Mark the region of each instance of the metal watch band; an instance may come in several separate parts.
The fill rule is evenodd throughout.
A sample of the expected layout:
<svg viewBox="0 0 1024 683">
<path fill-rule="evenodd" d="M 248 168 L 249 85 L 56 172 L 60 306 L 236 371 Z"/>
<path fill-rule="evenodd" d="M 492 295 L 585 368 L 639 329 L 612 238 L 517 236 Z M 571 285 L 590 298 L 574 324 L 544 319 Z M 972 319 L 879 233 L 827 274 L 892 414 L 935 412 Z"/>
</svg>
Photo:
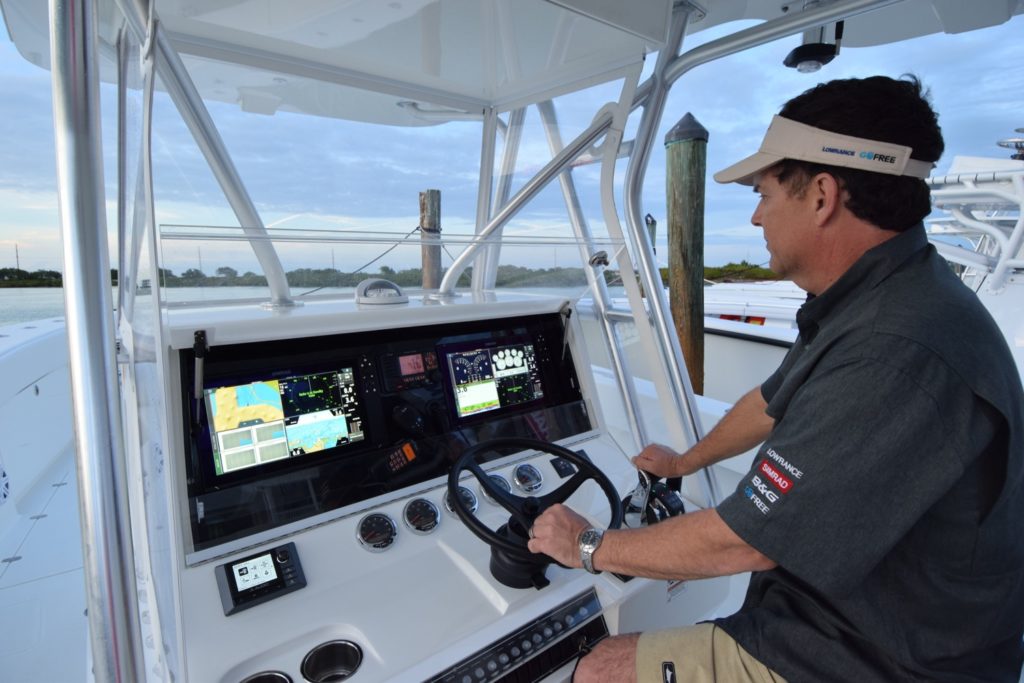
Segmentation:
<svg viewBox="0 0 1024 683">
<path fill-rule="evenodd" d="M 580 534 L 578 543 L 580 552 L 581 562 L 585 570 L 592 574 L 601 573 L 594 568 L 593 559 L 593 555 L 600 545 L 603 539 L 604 531 L 591 527 L 589 527 Z"/>
</svg>

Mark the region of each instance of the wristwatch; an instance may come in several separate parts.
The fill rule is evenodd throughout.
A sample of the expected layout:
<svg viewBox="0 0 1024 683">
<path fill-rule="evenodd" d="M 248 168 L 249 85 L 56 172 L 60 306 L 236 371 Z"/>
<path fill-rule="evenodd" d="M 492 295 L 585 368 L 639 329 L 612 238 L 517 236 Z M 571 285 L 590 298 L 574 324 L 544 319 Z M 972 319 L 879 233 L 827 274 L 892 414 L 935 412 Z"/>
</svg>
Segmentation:
<svg viewBox="0 0 1024 683">
<path fill-rule="evenodd" d="M 603 539 L 604 531 L 590 527 L 582 531 L 578 539 L 578 543 L 581 561 L 584 569 L 588 572 L 594 574 L 601 573 L 595 569 L 593 563 L 593 555 L 599 547 Z"/>
</svg>

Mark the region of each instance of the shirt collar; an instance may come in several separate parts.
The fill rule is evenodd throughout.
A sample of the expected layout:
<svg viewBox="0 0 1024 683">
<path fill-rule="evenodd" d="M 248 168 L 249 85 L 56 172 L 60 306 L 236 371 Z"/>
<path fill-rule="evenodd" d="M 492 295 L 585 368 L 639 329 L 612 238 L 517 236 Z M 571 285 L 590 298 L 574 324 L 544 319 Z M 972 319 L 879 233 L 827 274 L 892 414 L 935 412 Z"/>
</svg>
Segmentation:
<svg viewBox="0 0 1024 683">
<path fill-rule="evenodd" d="M 912 255 L 929 245 L 922 222 L 866 252 L 834 283 L 818 296 L 809 294 L 807 300 L 797 313 L 796 319 L 801 339 L 805 344 L 811 342 L 816 335 L 822 321 L 854 292 L 860 289 L 872 289 L 894 272 Z"/>
</svg>

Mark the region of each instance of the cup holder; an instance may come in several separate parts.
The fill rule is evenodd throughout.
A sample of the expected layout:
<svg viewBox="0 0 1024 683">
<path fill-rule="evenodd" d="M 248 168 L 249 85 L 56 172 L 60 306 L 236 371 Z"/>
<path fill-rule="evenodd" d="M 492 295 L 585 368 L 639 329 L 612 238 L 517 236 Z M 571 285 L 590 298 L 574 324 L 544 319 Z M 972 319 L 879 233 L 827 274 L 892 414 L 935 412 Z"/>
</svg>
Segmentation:
<svg viewBox="0 0 1024 683">
<path fill-rule="evenodd" d="M 333 683 L 346 680 L 357 671 L 361 663 L 362 653 L 358 645 L 350 641 L 344 640 L 336 640 L 323 643 L 310 650 L 302 661 L 301 672 L 304 678 L 311 683 Z"/>
<path fill-rule="evenodd" d="M 279 671 L 264 671 L 249 676 L 242 680 L 241 683 L 292 683 L 291 677 Z"/>
</svg>

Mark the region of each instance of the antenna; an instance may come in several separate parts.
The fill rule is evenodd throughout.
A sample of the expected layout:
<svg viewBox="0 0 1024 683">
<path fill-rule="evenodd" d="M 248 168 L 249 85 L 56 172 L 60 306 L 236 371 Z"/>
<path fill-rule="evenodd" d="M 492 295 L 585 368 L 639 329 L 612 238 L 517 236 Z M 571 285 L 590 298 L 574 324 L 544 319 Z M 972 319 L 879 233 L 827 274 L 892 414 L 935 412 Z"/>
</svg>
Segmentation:
<svg viewBox="0 0 1024 683">
<path fill-rule="evenodd" d="M 1016 160 L 1024 160 L 1024 137 L 1012 137 L 997 141 L 997 144 L 1002 147 L 1014 150 L 1010 158 Z M 1014 132 L 1024 133 L 1024 128 L 1017 128 Z"/>
</svg>

